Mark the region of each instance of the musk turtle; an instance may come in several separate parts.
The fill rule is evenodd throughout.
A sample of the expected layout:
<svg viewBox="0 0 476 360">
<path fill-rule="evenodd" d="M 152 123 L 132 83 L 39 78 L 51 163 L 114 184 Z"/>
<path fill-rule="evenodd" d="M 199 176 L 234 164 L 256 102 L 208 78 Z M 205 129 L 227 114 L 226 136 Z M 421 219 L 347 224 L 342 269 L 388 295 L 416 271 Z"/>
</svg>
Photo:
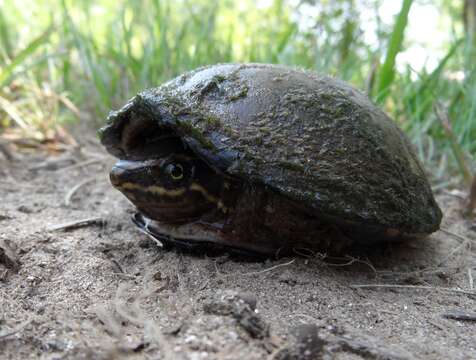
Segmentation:
<svg viewBox="0 0 476 360">
<path fill-rule="evenodd" d="M 412 149 L 410 142 L 394 122 L 362 93 L 342 81 L 310 72 L 276 65 L 256 64 L 223 64 L 200 68 L 182 75 L 157 88 L 141 92 L 119 110 L 110 113 L 107 123 L 100 131 L 101 141 L 108 151 L 119 159 L 110 174 L 111 183 L 135 205 L 138 212 L 132 219 L 140 228 L 166 245 L 171 243 L 189 247 L 217 246 L 268 254 L 296 249 L 305 249 L 336 252 L 352 244 L 370 245 L 374 243 L 422 237 L 438 230 L 442 215 L 434 198 L 423 168 Z"/>
</svg>

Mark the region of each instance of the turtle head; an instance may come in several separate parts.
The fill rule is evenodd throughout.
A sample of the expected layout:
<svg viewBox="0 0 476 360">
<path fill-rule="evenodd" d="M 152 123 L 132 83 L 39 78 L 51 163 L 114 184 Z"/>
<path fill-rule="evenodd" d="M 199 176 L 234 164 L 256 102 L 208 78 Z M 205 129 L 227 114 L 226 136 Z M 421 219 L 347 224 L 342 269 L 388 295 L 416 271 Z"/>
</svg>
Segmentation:
<svg viewBox="0 0 476 360">
<path fill-rule="evenodd" d="M 224 182 L 223 177 L 189 150 L 175 146 L 170 152 L 160 151 L 162 156 L 150 159 L 126 160 L 120 160 L 114 165 L 110 173 L 110 180 L 113 186 L 124 194 L 138 209 L 142 213 L 148 217 L 162 222 L 179 224 L 190 222 L 203 216 L 203 214 L 218 208 L 224 208 L 221 198 Z"/>
<path fill-rule="evenodd" d="M 120 159 L 113 167 L 110 173 L 110 181 L 115 188 L 120 191 L 136 206 L 140 213 L 151 219 L 161 222 L 173 224 L 182 224 L 195 221 L 207 213 L 223 207 L 221 199 L 224 182 L 224 176 L 199 157 L 185 142 L 175 129 L 164 123 L 168 115 L 156 113 L 151 103 L 142 96 L 136 96 L 123 108 L 110 114 L 107 125 L 100 130 L 101 141 L 110 153 Z"/>
</svg>

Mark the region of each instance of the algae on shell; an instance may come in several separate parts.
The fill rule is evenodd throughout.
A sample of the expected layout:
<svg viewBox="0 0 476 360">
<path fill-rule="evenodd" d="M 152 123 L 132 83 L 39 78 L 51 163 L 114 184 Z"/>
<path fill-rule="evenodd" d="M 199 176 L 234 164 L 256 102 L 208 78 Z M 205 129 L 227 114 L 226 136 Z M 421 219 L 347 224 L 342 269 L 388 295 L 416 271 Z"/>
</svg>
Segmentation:
<svg viewBox="0 0 476 360">
<path fill-rule="evenodd" d="M 393 121 L 363 94 L 342 81 L 308 72 L 275 65 L 253 64 L 225 64 L 201 68 L 183 75 L 159 87 L 140 94 L 121 110 L 111 114 L 108 125 L 102 130 L 103 142 L 113 154 L 127 157 L 128 153 L 118 133 L 123 124 L 135 120 L 139 114 L 155 127 L 168 129 L 176 133 L 201 157 L 213 167 L 245 181 L 262 183 L 271 190 L 302 203 L 314 212 L 353 222 L 400 229 L 409 233 L 429 233 L 438 229 L 441 219 L 441 212 L 433 197 L 432 192 L 422 166 L 413 151 L 410 142 Z"/>
</svg>

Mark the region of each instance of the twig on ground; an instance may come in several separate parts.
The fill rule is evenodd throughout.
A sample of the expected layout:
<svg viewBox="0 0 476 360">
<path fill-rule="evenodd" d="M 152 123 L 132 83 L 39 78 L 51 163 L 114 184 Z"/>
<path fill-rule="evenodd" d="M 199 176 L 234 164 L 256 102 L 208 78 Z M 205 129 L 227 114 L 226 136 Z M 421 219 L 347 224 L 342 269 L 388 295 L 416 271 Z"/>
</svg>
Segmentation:
<svg viewBox="0 0 476 360">
<path fill-rule="evenodd" d="M 27 325 L 31 323 L 31 321 L 33 320 L 29 319 L 20 324 L 16 327 L 10 331 L 3 334 L 0 334 L 0 339 L 4 339 L 13 335 L 17 333 L 27 326 Z"/>
<path fill-rule="evenodd" d="M 368 289 L 375 288 L 402 289 L 426 290 L 435 291 L 442 291 L 467 295 L 476 296 L 476 292 L 472 291 L 465 290 L 452 288 L 438 287 L 427 286 L 419 285 L 410 285 L 388 284 L 354 284 L 349 286 L 352 288 Z"/>
<path fill-rule="evenodd" d="M 441 324 L 437 322 L 432 319 L 427 319 L 428 323 L 432 324 L 434 326 L 438 329 L 442 331 L 445 331 L 446 333 L 446 328 Z"/>
<path fill-rule="evenodd" d="M 443 317 L 448 319 L 466 321 L 476 321 L 476 313 L 470 313 L 458 310 L 453 310 L 446 313 L 442 314 Z"/>
<path fill-rule="evenodd" d="M 440 229 L 440 231 L 448 235 L 455 237 L 455 238 L 468 243 L 475 240 L 470 239 L 466 237 L 455 233 L 445 229 Z"/>
<path fill-rule="evenodd" d="M 285 263 L 283 263 L 279 264 L 263 270 L 252 272 L 245 273 L 241 273 L 237 274 L 242 276 L 257 275 L 262 274 L 267 272 L 272 271 L 278 268 L 288 266 L 295 262 L 296 259 L 295 258 L 290 261 Z"/>
<path fill-rule="evenodd" d="M 309 321 L 313 323 L 318 324 L 322 322 L 322 320 L 320 320 L 307 314 L 301 313 L 297 313 L 292 315 L 294 316 L 292 317 L 300 317 L 305 318 Z"/>
<path fill-rule="evenodd" d="M 436 268 L 440 268 L 444 264 L 463 248 L 471 248 L 471 244 L 469 239 L 465 238 L 464 239 L 460 244 L 454 247 L 452 251 L 443 259 L 437 264 Z M 445 230 L 441 230 L 444 232 L 448 234 L 452 234 L 453 236 L 457 235 L 459 239 L 459 235 L 453 234 Z"/>
<path fill-rule="evenodd" d="M 474 283 L 473 279 L 472 272 L 471 268 L 468 268 L 468 274 L 469 286 L 470 290 L 473 290 L 474 288 Z"/>
<path fill-rule="evenodd" d="M 355 263 L 359 263 L 363 264 L 367 266 L 374 272 L 374 276 L 376 277 L 378 276 L 378 272 L 371 262 L 367 260 L 363 260 L 358 258 L 356 258 L 349 255 L 344 258 L 344 260 L 350 259 L 345 263 L 340 264 L 338 263 L 333 263 L 327 262 L 324 258 L 322 261 L 325 265 L 333 267 L 342 267 L 349 266 Z M 340 258 L 328 258 L 331 259 L 342 259 Z"/>
<path fill-rule="evenodd" d="M 60 224 L 54 225 L 46 229 L 48 231 L 61 231 L 59 230 L 66 231 L 71 230 L 79 228 L 84 227 L 95 225 L 103 225 L 107 222 L 101 217 L 91 217 L 93 218 L 88 218 L 69 222 Z"/>
<path fill-rule="evenodd" d="M 88 178 L 78 183 L 68 191 L 66 195 L 65 194 L 64 202 L 66 206 L 70 206 L 72 198 L 79 189 L 84 186 L 96 180 L 97 178 L 95 175 L 94 177 Z"/>
<path fill-rule="evenodd" d="M 110 259 L 113 264 L 117 269 L 119 273 L 125 274 L 125 272 L 119 262 L 115 259 Z"/>
<path fill-rule="evenodd" d="M 327 266 L 336 267 L 342 267 L 349 266 L 355 263 L 356 262 L 360 262 L 359 259 L 352 257 L 349 258 L 351 259 L 344 263 L 334 263 L 328 262 L 323 260 L 323 261 Z"/>
<path fill-rule="evenodd" d="M 119 272 L 113 272 L 110 274 L 117 276 L 126 280 L 135 280 L 136 278 L 135 276 L 130 274 Z"/>
</svg>

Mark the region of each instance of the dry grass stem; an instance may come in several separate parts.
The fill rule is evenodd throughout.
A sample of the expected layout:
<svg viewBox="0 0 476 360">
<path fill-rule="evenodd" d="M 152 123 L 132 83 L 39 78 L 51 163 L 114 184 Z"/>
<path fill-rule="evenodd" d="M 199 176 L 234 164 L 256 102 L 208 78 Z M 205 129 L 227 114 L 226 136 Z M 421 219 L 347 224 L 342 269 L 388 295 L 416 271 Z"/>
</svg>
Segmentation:
<svg viewBox="0 0 476 360">
<path fill-rule="evenodd" d="M 279 268 L 288 266 L 294 263 L 296 259 L 294 257 L 291 261 L 273 266 L 269 268 L 259 271 L 244 273 L 237 274 L 237 275 L 242 276 L 259 275 L 268 272 L 272 271 Z"/>
<path fill-rule="evenodd" d="M 65 206 L 70 206 L 71 202 L 72 199 L 75 193 L 82 187 L 90 183 L 94 182 L 97 178 L 95 175 L 94 177 L 88 178 L 80 182 L 70 189 L 67 193 L 64 199 Z"/>
<path fill-rule="evenodd" d="M 468 242 L 466 243 L 474 242 L 475 240 L 467 238 L 467 237 L 460 235 L 446 229 L 440 229 L 440 231 L 448 235 L 452 236 L 457 239 L 462 241 L 464 243 Z"/>
<path fill-rule="evenodd" d="M 464 239 L 459 245 L 455 246 L 451 252 L 437 264 L 436 269 L 440 268 L 441 267 L 456 254 L 462 250 L 464 249 L 469 250 L 471 249 L 471 244 L 469 239 Z"/>
<path fill-rule="evenodd" d="M 328 262 L 323 259 L 322 261 L 325 265 L 333 267 L 341 267 L 350 266 L 355 263 L 358 263 L 363 264 L 369 267 L 374 273 L 375 277 L 377 277 L 378 273 L 378 272 L 371 262 L 367 260 L 364 260 L 350 256 L 348 256 L 343 259 L 345 260 L 349 260 L 346 262 L 341 264 L 337 263 L 332 263 Z M 340 259 L 338 258 L 332 258 L 335 259 Z"/>
<path fill-rule="evenodd" d="M 60 230 L 64 231 L 71 230 L 79 228 L 84 227 L 95 225 L 99 225 L 101 226 L 105 224 L 107 222 L 101 217 L 93 217 L 89 218 L 83 219 L 60 224 L 54 225 L 46 229 L 46 231 L 60 231 Z"/>
</svg>

